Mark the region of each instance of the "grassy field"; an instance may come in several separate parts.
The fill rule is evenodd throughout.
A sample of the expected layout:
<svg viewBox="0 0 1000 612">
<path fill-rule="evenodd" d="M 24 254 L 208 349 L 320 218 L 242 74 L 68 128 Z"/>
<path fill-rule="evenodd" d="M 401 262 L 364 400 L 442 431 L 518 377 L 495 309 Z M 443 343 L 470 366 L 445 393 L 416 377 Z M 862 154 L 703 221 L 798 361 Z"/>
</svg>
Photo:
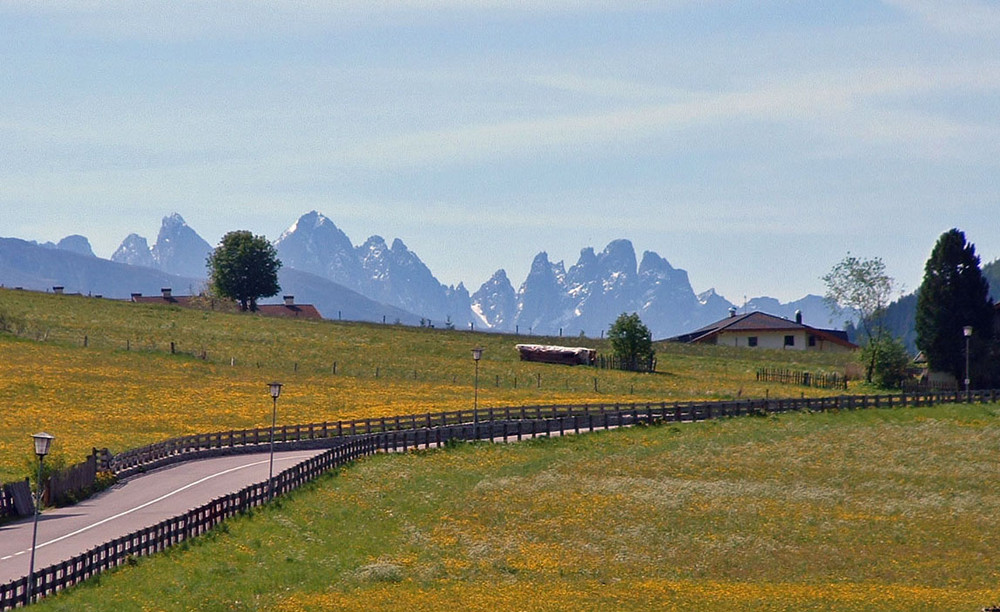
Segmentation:
<svg viewBox="0 0 1000 612">
<path fill-rule="evenodd" d="M 1000 602 L 1000 492 L 1000 407 L 962 405 L 740 419 L 625 430 L 508 445 L 460 445 L 451 449 L 365 459 L 207 537 L 125 568 L 41 603 L 39 610 L 495 610 L 976 610 Z"/>
<path fill-rule="evenodd" d="M 540 403 L 590 403 L 828 394 L 825 390 L 754 382 L 755 368 L 765 365 L 813 371 L 843 372 L 850 358 L 840 355 L 658 344 L 658 372 L 650 375 L 519 362 L 514 345 L 520 342 L 581 344 L 607 349 L 604 340 L 526 337 L 385 325 L 287 320 L 0 289 L 0 313 L 14 332 L 0 334 L 0 482 L 24 476 L 32 462 L 30 434 L 43 430 L 57 436 L 51 463 L 80 461 L 94 446 L 118 451 L 178 435 L 268 425 L 271 405 L 265 384 L 274 379 L 286 383 L 279 404 L 279 424 L 312 422 L 472 408 L 474 374 L 470 348 L 479 345 L 486 348 L 481 364 L 479 397 L 481 406 L 528 405 Z"/>
</svg>

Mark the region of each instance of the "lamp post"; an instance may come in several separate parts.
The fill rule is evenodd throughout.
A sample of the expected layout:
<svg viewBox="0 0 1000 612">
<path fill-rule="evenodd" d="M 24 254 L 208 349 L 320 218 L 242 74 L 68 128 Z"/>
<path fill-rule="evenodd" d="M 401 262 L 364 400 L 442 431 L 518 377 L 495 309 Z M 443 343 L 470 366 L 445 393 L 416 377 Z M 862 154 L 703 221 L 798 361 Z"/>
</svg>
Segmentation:
<svg viewBox="0 0 1000 612">
<path fill-rule="evenodd" d="M 970 341 L 973 331 L 973 327 L 968 325 L 963 327 L 963 332 L 965 339 L 965 354 L 966 358 L 965 377 L 964 383 L 966 395 L 968 399 L 970 388 Z"/>
<path fill-rule="evenodd" d="M 37 485 L 37 491 L 35 499 L 35 507 L 32 542 L 29 566 L 29 573 L 26 594 L 28 604 L 32 603 L 33 599 L 34 571 L 35 555 L 37 540 L 37 529 L 42 497 L 42 485 L 43 463 L 44 458 L 49 452 L 50 446 L 54 436 L 44 432 L 32 435 L 35 448 L 35 453 L 39 461 Z"/>
<path fill-rule="evenodd" d="M 273 499 L 274 492 L 273 473 L 274 447 L 274 434 L 276 419 L 276 404 L 281 391 L 282 383 L 278 382 L 273 382 L 269 384 L 269 389 L 272 400 L 272 419 L 270 431 L 270 448 L 269 467 L 268 490 L 268 500 Z"/>
<path fill-rule="evenodd" d="M 472 348 L 472 356 L 475 363 L 474 403 L 474 438 L 478 440 L 478 375 L 479 363 L 484 349 L 480 347 Z"/>
</svg>

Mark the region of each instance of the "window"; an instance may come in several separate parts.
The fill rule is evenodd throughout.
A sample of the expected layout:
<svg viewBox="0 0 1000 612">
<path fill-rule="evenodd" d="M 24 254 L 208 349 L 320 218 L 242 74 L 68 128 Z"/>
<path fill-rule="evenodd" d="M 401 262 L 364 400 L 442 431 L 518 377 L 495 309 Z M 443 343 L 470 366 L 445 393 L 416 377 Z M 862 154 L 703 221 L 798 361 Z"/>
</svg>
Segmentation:
<svg viewBox="0 0 1000 612">
<path fill-rule="evenodd" d="M 796 345 L 795 344 L 795 339 L 794 335 L 786 335 L 784 338 L 784 346 L 788 347 Z"/>
<path fill-rule="evenodd" d="M 816 336 L 814 335 L 810 335 L 808 339 L 808 346 L 811 347 L 815 347 L 817 342 Z"/>
<path fill-rule="evenodd" d="M 752 337 L 748 337 L 748 346 L 751 347 L 757 347 L 758 345 L 758 337 L 754 336 L 750 336 Z"/>
</svg>

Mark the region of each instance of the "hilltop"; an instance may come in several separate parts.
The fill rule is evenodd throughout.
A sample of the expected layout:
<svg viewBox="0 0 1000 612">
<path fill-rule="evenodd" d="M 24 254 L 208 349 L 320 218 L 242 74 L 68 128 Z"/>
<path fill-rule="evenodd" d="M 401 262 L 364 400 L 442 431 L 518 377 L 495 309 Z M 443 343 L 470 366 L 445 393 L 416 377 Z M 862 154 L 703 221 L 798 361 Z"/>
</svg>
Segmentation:
<svg viewBox="0 0 1000 612">
<path fill-rule="evenodd" d="M 815 371 L 843 371 L 850 357 L 818 353 L 738 350 L 730 348 L 657 343 L 658 373 L 651 375 L 521 362 L 514 347 L 519 342 L 559 343 L 561 339 L 365 323 L 280 320 L 251 315 L 138 304 L 85 297 L 0 289 L 0 307 L 9 332 L 0 334 L 2 397 L 6 408 L 0 420 L 0 479 L 21 475 L 26 441 L 34 431 L 45 430 L 59 437 L 58 451 L 75 463 L 93 447 L 106 446 L 116 451 L 177 435 L 265 425 L 269 413 L 266 383 L 276 379 L 286 384 L 279 407 L 279 423 L 297 423 L 443 411 L 471 406 L 475 371 L 469 349 L 482 345 L 479 400 L 482 406 L 720 399 L 744 396 L 819 394 L 815 389 L 756 383 L 754 372 L 761 365 Z M 602 351 L 608 349 L 604 340 L 575 340 Z"/>
</svg>

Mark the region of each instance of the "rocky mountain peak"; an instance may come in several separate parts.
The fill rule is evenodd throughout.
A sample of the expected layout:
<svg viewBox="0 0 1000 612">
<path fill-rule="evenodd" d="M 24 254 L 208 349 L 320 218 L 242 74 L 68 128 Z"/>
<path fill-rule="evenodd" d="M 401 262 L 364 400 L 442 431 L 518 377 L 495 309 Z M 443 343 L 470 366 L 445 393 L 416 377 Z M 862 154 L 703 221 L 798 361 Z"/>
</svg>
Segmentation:
<svg viewBox="0 0 1000 612">
<path fill-rule="evenodd" d="M 126 237 L 118 248 L 111 256 L 111 261 L 124 264 L 151 268 L 155 268 L 156 264 L 146 238 L 132 232 Z"/>
<path fill-rule="evenodd" d="M 636 272 L 636 257 L 633 245 L 629 240 L 621 239 L 610 242 L 598 258 L 602 271 L 606 275 L 623 274 L 634 275 Z"/>
<path fill-rule="evenodd" d="M 504 330 L 512 327 L 517 313 L 517 297 L 515 291 L 508 278 L 505 270 L 499 268 L 471 297 L 471 307 L 479 326 Z"/>
<path fill-rule="evenodd" d="M 152 249 L 152 255 L 157 267 L 161 270 L 170 274 L 195 278 L 203 278 L 207 276 L 206 261 L 213 248 L 191 228 L 178 213 L 163 218 L 156 243 Z"/>
<path fill-rule="evenodd" d="M 93 251 L 88 239 L 82 235 L 74 234 L 61 239 L 56 246 L 58 249 L 72 252 L 89 257 L 96 257 Z"/>
<path fill-rule="evenodd" d="M 362 271 L 358 256 L 349 238 L 331 220 L 314 210 L 302 216 L 275 241 L 275 247 L 283 265 L 319 276 L 356 290 L 360 289 Z"/>
</svg>

